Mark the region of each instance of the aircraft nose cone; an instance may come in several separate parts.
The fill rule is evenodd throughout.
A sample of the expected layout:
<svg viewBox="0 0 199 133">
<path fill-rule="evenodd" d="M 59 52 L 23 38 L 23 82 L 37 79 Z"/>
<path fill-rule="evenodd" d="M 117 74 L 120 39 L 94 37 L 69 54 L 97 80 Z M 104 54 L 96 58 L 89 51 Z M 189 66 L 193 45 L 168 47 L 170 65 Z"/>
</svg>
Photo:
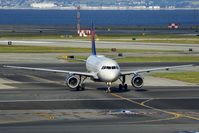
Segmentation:
<svg viewBox="0 0 199 133">
<path fill-rule="evenodd" d="M 101 80 L 105 82 L 113 82 L 117 80 L 119 76 L 119 71 L 102 71 L 104 72 L 100 72 L 99 75 L 98 75 Z"/>
</svg>

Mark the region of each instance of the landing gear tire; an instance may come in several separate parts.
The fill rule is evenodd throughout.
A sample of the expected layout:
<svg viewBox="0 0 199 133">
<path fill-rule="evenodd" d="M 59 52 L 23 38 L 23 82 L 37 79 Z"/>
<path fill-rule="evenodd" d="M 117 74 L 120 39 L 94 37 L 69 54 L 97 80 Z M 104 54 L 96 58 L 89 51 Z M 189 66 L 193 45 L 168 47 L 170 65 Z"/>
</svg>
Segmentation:
<svg viewBox="0 0 199 133">
<path fill-rule="evenodd" d="M 109 87 L 106 91 L 106 93 L 111 93 L 111 89 Z"/>
<path fill-rule="evenodd" d="M 76 87 L 76 91 L 80 91 L 80 87 L 78 87 L 80 86 Z"/>
<path fill-rule="evenodd" d="M 119 84 L 119 90 L 121 91 L 122 90 L 127 91 L 128 90 L 128 86 L 129 85 L 125 84 L 126 80 L 126 77 L 124 76 L 122 76 L 119 78 L 122 84 Z"/>
<path fill-rule="evenodd" d="M 119 89 L 120 91 L 124 89 L 126 92 L 128 88 L 128 85 L 127 84 L 121 85 L 123 84 L 119 84 Z"/>
<path fill-rule="evenodd" d="M 121 92 L 122 88 L 123 88 L 121 84 L 119 84 L 119 89 Z"/>
<path fill-rule="evenodd" d="M 124 90 L 127 91 L 128 89 L 128 85 L 126 84 L 124 84 Z"/>
<path fill-rule="evenodd" d="M 85 85 L 83 83 L 81 86 L 80 84 L 77 88 L 76 86 L 76 91 L 84 91 L 85 89 Z"/>
<path fill-rule="evenodd" d="M 80 88 L 81 88 L 82 91 L 86 90 L 85 89 L 85 85 L 83 83 Z"/>
<path fill-rule="evenodd" d="M 86 90 L 85 89 L 84 81 L 88 78 L 86 77 L 85 76 L 82 80 L 82 76 L 78 77 L 80 78 L 80 83 L 77 88 L 76 90 L 79 91 L 81 90 L 82 91 Z"/>
</svg>

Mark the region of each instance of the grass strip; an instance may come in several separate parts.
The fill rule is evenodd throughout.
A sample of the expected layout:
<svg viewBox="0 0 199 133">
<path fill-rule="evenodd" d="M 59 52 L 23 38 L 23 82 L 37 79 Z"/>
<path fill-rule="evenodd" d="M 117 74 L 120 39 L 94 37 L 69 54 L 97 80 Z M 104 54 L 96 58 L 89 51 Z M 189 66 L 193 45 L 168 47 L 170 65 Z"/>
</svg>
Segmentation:
<svg viewBox="0 0 199 133">
<path fill-rule="evenodd" d="M 176 72 L 172 73 L 156 73 L 150 74 L 155 77 L 166 78 L 176 80 L 182 81 L 186 82 L 195 83 L 199 84 L 199 72 Z"/>
<path fill-rule="evenodd" d="M 118 62 L 198 62 L 199 60 L 199 56 L 154 56 L 150 57 L 128 57 L 120 59 L 118 59 Z"/>
<path fill-rule="evenodd" d="M 183 44 L 199 44 L 199 39 L 195 40 L 197 39 L 193 40 L 189 39 L 190 40 L 172 40 L 166 39 L 168 40 L 163 40 L 159 39 L 161 40 L 137 40 L 132 42 L 138 42 L 153 43 L 168 43 Z"/>
<path fill-rule="evenodd" d="M 136 42 L 155 43 L 168 43 L 185 44 L 199 44 L 199 36 L 182 35 L 176 34 L 157 34 L 151 35 L 145 34 L 141 35 L 124 35 L 120 34 L 122 35 L 96 35 L 96 40 L 102 41 L 121 42 Z M 5 38 L 26 39 L 67 39 L 65 40 L 70 39 L 85 40 L 89 41 L 90 40 L 89 36 L 88 38 L 79 37 L 76 35 L 43 35 L 25 34 L 13 34 L 9 35 L 4 34 L 6 35 L 1 35 L 1 38 Z M 133 39 L 134 37 L 134 41 Z M 181 39 L 183 40 L 180 40 Z"/>
<path fill-rule="evenodd" d="M 90 53 L 91 49 L 90 48 L 86 48 L 68 47 L 63 47 L 45 46 L 33 46 L 15 45 L 10 45 L 12 46 L 4 45 L 0 45 L 0 53 Z M 171 50 L 156 50 L 138 49 L 117 49 L 118 54 L 119 53 L 132 52 L 136 53 L 153 52 L 181 52 L 183 51 Z M 108 53 L 112 52 L 111 49 L 107 49 L 99 48 L 98 47 L 97 52 L 104 53 Z"/>
<path fill-rule="evenodd" d="M 190 39 L 198 39 L 199 37 L 199 36 L 193 35 L 192 36 L 190 35 L 171 34 L 138 34 L 133 35 L 117 34 L 111 34 L 104 35 L 96 34 L 96 38 L 103 39 L 123 39 L 127 38 L 132 39 L 132 38 L 143 39 L 158 38 L 169 39 L 173 38 L 172 39 L 178 38 L 178 39 L 182 38 L 182 39 L 186 38 Z M 51 34 L 47 35 L 43 34 L 22 34 L 18 33 L 20 34 L 4 34 L 0 36 L 2 38 L 8 38 L 29 39 L 87 39 L 91 40 L 90 39 L 89 37 L 85 38 L 86 37 L 80 37 L 76 35 L 69 35 Z"/>
</svg>

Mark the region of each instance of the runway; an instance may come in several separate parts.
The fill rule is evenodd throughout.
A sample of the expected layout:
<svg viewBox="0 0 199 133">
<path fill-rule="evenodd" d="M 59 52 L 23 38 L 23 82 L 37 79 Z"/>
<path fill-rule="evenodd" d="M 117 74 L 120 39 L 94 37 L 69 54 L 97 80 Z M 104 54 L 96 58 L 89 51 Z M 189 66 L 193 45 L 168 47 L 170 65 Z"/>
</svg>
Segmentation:
<svg viewBox="0 0 199 133">
<path fill-rule="evenodd" d="M 29 71 L 8 69 L 0 67 L 0 131 L 4 133 L 10 133 L 14 132 L 19 133 L 34 133 L 38 132 L 47 133 L 84 132 L 82 133 L 105 132 L 115 132 L 113 133 L 125 132 L 129 133 L 136 132 L 142 133 L 149 132 L 159 132 L 164 133 L 182 131 L 186 130 L 199 131 L 199 89 L 198 85 L 185 85 L 181 86 L 176 83 L 170 86 L 165 84 L 155 86 L 156 82 L 163 82 L 157 79 L 152 86 L 151 83 L 146 83 L 142 90 L 137 90 L 131 86 L 130 82 L 128 82 L 128 91 L 118 91 L 118 81 L 112 86 L 113 93 L 109 94 L 105 93 L 106 85 L 103 83 L 93 83 L 88 79 L 85 84 L 86 86 L 86 91 L 75 91 L 67 88 L 64 82 L 65 78 L 64 74 Z M 26 66 L 52 68 L 67 70 L 85 71 L 84 65 L 82 63 L 52 64 L 19 64 L 22 66 Z M 122 63 L 121 66 L 124 70 L 153 67 L 167 66 L 185 64 L 183 63 Z M 150 77 L 146 77 L 145 80 L 151 82 Z M 121 110 L 126 110 L 131 113 L 125 113 Z M 192 64 L 198 65 L 198 61 Z M 126 79 L 130 80 L 131 76 Z"/>
<path fill-rule="evenodd" d="M 127 49 L 125 48 L 132 49 L 141 49 L 160 50 L 179 50 L 188 51 L 189 47 L 190 48 L 194 49 L 192 50 L 198 52 L 199 50 L 199 46 L 196 44 L 188 44 L 162 43 L 153 43 L 135 42 L 119 42 L 119 39 L 118 42 L 108 41 L 96 41 L 97 45 L 97 48 L 110 48 Z M 23 39 L 0 39 L 0 43 L 6 45 L 8 44 L 8 41 L 12 41 L 13 46 L 14 45 L 41 46 L 47 46 L 66 47 L 75 47 L 90 48 L 90 41 L 71 39 L 31 39 L 27 40 Z M 127 40 L 130 41 L 132 40 Z"/>
</svg>

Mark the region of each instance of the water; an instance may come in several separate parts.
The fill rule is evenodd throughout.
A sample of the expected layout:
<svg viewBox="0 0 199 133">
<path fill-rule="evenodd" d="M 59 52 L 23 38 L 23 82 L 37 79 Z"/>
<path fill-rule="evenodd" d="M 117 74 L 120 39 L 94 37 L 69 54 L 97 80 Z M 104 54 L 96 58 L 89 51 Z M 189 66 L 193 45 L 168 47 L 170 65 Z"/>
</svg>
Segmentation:
<svg viewBox="0 0 199 133">
<path fill-rule="evenodd" d="M 93 20 L 96 26 L 156 26 L 167 25 L 170 23 L 178 23 L 181 25 L 191 26 L 194 25 L 199 25 L 199 10 L 143 10 L 96 10 L 92 11 L 88 10 L 83 10 L 85 11 L 81 11 L 81 25 L 85 26 L 89 26 L 91 22 L 91 20 Z M 75 26 L 76 24 L 76 11 L 74 10 L 0 10 L 0 24 L 22 25 L 24 24 L 29 25 L 27 24 L 34 25 L 64 25 Z"/>
</svg>

